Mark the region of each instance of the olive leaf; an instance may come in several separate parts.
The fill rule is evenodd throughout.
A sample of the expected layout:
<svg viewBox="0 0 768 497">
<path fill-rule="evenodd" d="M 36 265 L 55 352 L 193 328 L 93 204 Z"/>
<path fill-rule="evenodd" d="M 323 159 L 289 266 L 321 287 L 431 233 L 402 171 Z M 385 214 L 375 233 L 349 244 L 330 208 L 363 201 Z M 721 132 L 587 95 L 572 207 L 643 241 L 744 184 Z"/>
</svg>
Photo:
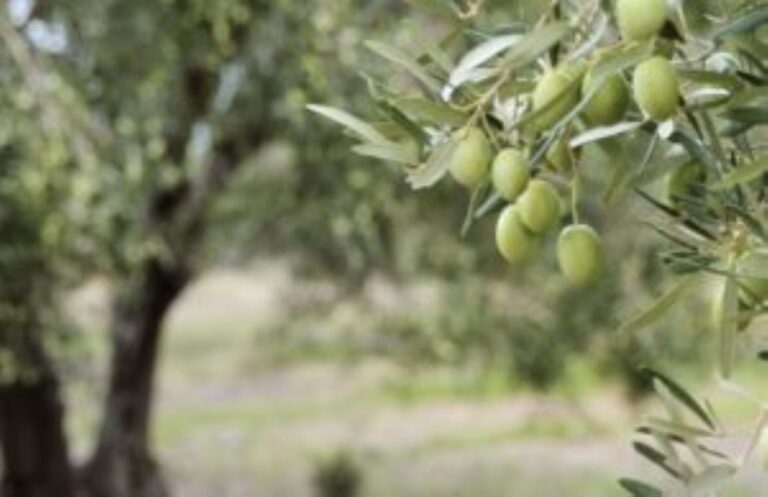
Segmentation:
<svg viewBox="0 0 768 497">
<path fill-rule="evenodd" d="M 427 161 L 416 169 L 408 174 L 407 181 L 413 189 L 421 189 L 430 187 L 437 183 L 447 173 L 450 162 L 456 147 L 456 142 L 451 138 L 446 138 L 441 142 L 435 146 Z"/>
<path fill-rule="evenodd" d="M 673 468 L 669 463 L 666 455 L 660 451 L 649 445 L 639 441 L 633 443 L 633 447 L 636 452 L 655 465 L 659 467 L 671 476 L 675 478 L 680 478 L 680 473 Z"/>
<path fill-rule="evenodd" d="M 417 165 L 418 159 L 409 149 L 403 146 L 392 143 L 388 144 L 371 142 L 353 146 L 352 151 L 362 156 L 377 158 L 382 160 L 395 162 L 403 164 L 413 165 Z"/>
<path fill-rule="evenodd" d="M 714 434 L 710 431 L 696 427 L 680 422 L 676 422 L 656 417 L 650 417 L 646 419 L 646 421 L 649 427 L 655 431 L 668 434 L 676 435 L 685 439 L 689 438 L 712 437 Z"/>
<path fill-rule="evenodd" d="M 438 80 L 430 75 L 424 68 L 407 53 L 398 47 L 375 41 L 369 39 L 365 44 L 368 49 L 391 62 L 401 66 L 407 70 L 411 75 L 423 84 L 434 93 L 439 93 L 441 86 Z"/>
<path fill-rule="evenodd" d="M 469 116 L 466 113 L 456 110 L 448 105 L 441 102 L 418 97 L 405 97 L 394 100 L 392 103 L 403 112 L 416 120 L 440 126 L 448 125 L 456 127 L 462 126 L 467 120 Z"/>
<path fill-rule="evenodd" d="M 566 22 L 558 21 L 546 25 L 533 31 L 527 35 L 510 49 L 504 57 L 498 66 L 504 70 L 513 70 L 526 65 L 536 59 L 540 54 L 544 53 L 561 41 L 565 37 L 572 32 L 572 28 Z"/>
<path fill-rule="evenodd" d="M 631 497 L 663 497 L 662 491 L 646 483 L 637 480 L 626 478 L 619 480 L 619 484 L 633 496 Z"/>
<path fill-rule="evenodd" d="M 686 389 L 666 375 L 653 369 L 645 367 L 640 372 L 651 377 L 665 386 L 667 391 L 673 395 L 680 403 L 686 407 L 705 423 L 705 425 L 712 429 L 716 429 L 716 425 L 702 405 L 698 403 L 692 395 L 686 391 Z"/>
<path fill-rule="evenodd" d="M 750 31 L 768 22 L 768 7 L 765 7 L 756 9 L 741 17 L 717 29 L 713 34 L 713 38 L 720 39 L 725 36 Z"/>
<path fill-rule="evenodd" d="M 692 285 L 696 280 L 694 275 L 690 275 L 684 277 L 675 285 L 658 299 L 646 310 L 640 312 L 620 326 L 619 331 L 623 333 L 633 333 L 649 326 L 655 322 L 670 310 Z"/>
<path fill-rule="evenodd" d="M 453 89 L 457 88 L 466 82 L 474 79 L 475 74 L 473 71 L 493 58 L 497 56 L 517 43 L 524 37 L 519 34 L 509 34 L 491 38 L 471 50 L 464 55 L 450 75 L 448 80 L 449 84 Z"/>
<path fill-rule="evenodd" d="M 592 128 L 571 139 L 568 145 L 572 148 L 577 148 L 587 144 L 633 131 L 637 129 L 644 124 L 642 121 L 626 121 L 612 125 Z"/>
<path fill-rule="evenodd" d="M 737 185 L 747 183 L 760 177 L 768 171 L 768 154 L 750 163 L 723 175 L 719 182 L 715 183 L 712 187 L 717 190 L 724 190 L 732 188 Z"/>
<path fill-rule="evenodd" d="M 626 45 L 620 45 L 611 49 L 607 49 L 596 64 L 591 70 L 591 77 L 590 82 L 585 89 L 585 93 L 590 93 L 600 88 L 607 78 L 628 68 L 634 66 L 647 59 L 653 54 L 654 46 L 654 42 L 650 41 L 649 42 L 633 43 Z"/>
<path fill-rule="evenodd" d="M 371 142 L 383 144 L 392 143 L 372 125 L 349 113 L 340 109 L 328 106 L 315 104 L 308 104 L 307 109 L 325 117 L 340 124 L 359 136 Z"/>
</svg>

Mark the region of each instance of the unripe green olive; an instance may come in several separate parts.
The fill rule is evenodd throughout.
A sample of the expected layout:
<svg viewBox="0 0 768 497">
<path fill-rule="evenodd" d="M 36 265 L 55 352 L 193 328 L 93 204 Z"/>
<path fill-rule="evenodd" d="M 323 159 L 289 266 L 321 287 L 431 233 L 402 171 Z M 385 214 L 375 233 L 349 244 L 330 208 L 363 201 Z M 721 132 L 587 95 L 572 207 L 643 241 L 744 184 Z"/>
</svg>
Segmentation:
<svg viewBox="0 0 768 497">
<path fill-rule="evenodd" d="M 583 63 L 578 63 L 571 66 L 564 66 L 546 72 L 540 79 L 533 92 L 533 109 L 538 110 L 544 108 L 552 102 L 557 100 L 556 104 L 549 108 L 536 118 L 535 125 L 540 129 L 545 129 L 551 127 L 562 119 L 578 104 L 580 96 L 580 86 L 573 83 L 582 78 L 587 66 Z"/>
<path fill-rule="evenodd" d="M 695 162 L 688 162 L 669 173 L 666 178 L 666 193 L 668 201 L 673 205 L 678 204 L 681 200 L 696 194 L 698 186 L 702 185 L 706 178 L 704 167 Z"/>
<path fill-rule="evenodd" d="M 618 0 L 616 6 L 616 15 L 622 37 L 627 40 L 647 40 L 659 33 L 666 21 L 667 16 L 665 0 Z"/>
<path fill-rule="evenodd" d="M 537 241 L 534 235 L 521 222 L 517 205 L 508 205 L 502 212 L 497 222 L 496 229 L 496 243 L 499 251 L 505 259 L 511 264 L 519 264 L 529 259 L 536 250 Z"/>
<path fill-rule="evenodd" d="M 582 224 L 569 226 L 562 231 L 558 240 L 557 253 L 558 261 L 561 271 L 570 283 L 577 286 L 585 286 L 595 281 L 599 275 L 602 267 L 602 251 L 599 236 L 590 226 Z"/>
<path fill-rule="evenodd" d="M 508 148 L 501 151 L 496 157 L 492 166 L 492 179 L 494 187 L 499 194 L 505 199 L 509 201 L 514 201 L 525 189 L 528 183 L 530 176 L 530 164 L 528 160 L 519 150 Z"/>
<path fill-rule="evenodd" d="M 638 65 L 634 71 L 633 82 L 634 97 L 639 107 L 651 118 L 657 121 L 663 121 L 672 117 L 676 112 L 680 96 L 677 72 L 668 59 L 656 56 Z"/>
<path fill-rule="evenodd" d="M 621 120 L 625 114 L 629 105 L 629 92 L 625 83 L 621 75 L 617 74 L 608 77 L 597 90 L 584 108 L 584 114 L 588 122 L 593 125 L 602 126 L 613 124 Z M 591 82 L 591 74 L 587 74 L 584 80 L 582 92 L 586 93 L 587 89 Z"/>
<path fill-rule="evenodd" d="M 527 188 L 518 201 L 518 205 L 520 210 L 520 219 L 527 228 L 533 232 L 539 234 L 546 232 L 556 224 L 561 214 L 559 196 L 555 188 L 548 182 L 538 179 L 533 179 L 529 183 Z"/>
<path fill-rule="evenodd" d="M 449 171 L 454 179 L 459 183 L 468 188 L 473 189 L 479 185 L 487 176 L 490 162 L 492 158 L 492 149 L 489 141 L 481 129 L 475 127 L 457 132 L 455 136 L 457 143 L 449 165 Z"/>
</svg>

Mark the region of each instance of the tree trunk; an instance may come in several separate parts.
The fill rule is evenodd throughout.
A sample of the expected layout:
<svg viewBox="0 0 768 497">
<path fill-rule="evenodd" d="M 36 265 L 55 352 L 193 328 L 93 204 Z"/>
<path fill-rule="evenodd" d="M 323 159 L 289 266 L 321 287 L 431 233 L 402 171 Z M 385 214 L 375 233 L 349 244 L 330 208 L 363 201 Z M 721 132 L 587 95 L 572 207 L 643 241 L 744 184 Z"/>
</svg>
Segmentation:
<svg viewBox="0 0 768 497">
<path fill-rule="evenodd" d="M 113 344 L 110 376 L 104 409 L 104 418 L 95 452 L 84 471 L 85 488 L 91 497 L 162 497 L 168 494 L 160 469 L 152 456 L 149 434 L 154 379 L 164 318 L 171 305 L 188 282 L 187 272 L 176 268 L 170 268 L 154 258 L 141 267 L 138 285 L 128 288 L 115 298 L 111 328 Z"/>
<path fill-rule="evenodd" d="M 73 472 L 70 464 L 63 424 L 63 408 L 59 394 L 59 382 L 47 364 L 38 373 L 34 380 L 26 382 L 18 381 L 0 386 L 0 441 L 2 445 L 3 473 L 1 497 L 71 497 L 75 496 Z"/>
</svg>

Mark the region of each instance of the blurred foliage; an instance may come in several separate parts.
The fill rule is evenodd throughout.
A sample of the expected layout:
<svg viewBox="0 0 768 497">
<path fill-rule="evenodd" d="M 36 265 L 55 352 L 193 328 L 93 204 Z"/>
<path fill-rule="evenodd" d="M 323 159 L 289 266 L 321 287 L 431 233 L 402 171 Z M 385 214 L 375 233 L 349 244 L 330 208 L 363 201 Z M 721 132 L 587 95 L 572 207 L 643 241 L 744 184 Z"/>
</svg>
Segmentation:
<svg viewBox="0 0 768 497">
<path fill-rule="evenodd" d="M 483 220 L 463 239 L 458 235 L 469 196 L 457 196 L 455 187 L 447 183 L 414 197 L 396 169 L 351 155 L 336 129 L 305 113 L 305 103 L 317 101 L 353 107 L 369 98 L 360 71 L 406 88 L 410 83 L 366 56 L 363 40 L 393 38 L 406 45 L 451 28 L 419 13 L 400 21 L 409 10 L 405 2 L 336 0 L 325 2 L 234 0 L 211 2 L 196 0 L 81 0 L 33 3 L 31 12 L 4 20 L 0 100 L 4 107 L 2 129 L 4 212 L 3 222 L 24 223 L 6 231 L 2 249 L 29 258 L 26 264 L 11 255 L 1 262 L 9 292 L 23 274 L 36 292 L 12 290 L 28 311 L 43 317 L 57 290 L 100 271 L 121 278 L 149 255 L 189 251 L 187 245 L 169 246 L 169 235 L 148 225 L 148 209 L 157 193 L 194 182 L 206 161 L 217 159 L 217 146 L 234 142 L 244 150 L 242 164 L 206 214 L 211 233 L 197 261 L 202 267 L 221 262 L 239 263 L 257 254 L 290 256 L 306 277 L 327 277 L 360 288 L 379 269 L 406 286 L 425 277 L 447 281 L 440 310 L 412 309 L 407 316 L 360 313 L 348 327 L 376 330 L 375 351 L 384 349 L 411 362 L 460 364 L 476 362 L 497 364 L 543 388 L 560 375 L 567 357 L 572 353 L 606 354 L 606 367 L 621 371 L 629 364 L 606 344 L 622 313 L 635 308 L 634 301 L 659 289 L 660 278 L 649 261 L 656 247 L 651 242 L 636 250 L 638 266 L 620 282 L 608 283 L 592 292 L 576 292 L 551 279 L 552 256 L 526 271 L 509 271 L 494 255 L 488 239 L 493 225 Z M 537 19 L 545 2 L 496 2 L 482 29 L 502 30 L 507 23 Z M 296 331 L 277 338 L 300 346 L 310 322 L 328 311 L 323 306 L 282 327 Z M 610 252 L 621 253 L 638 245 L 628 239 L 635 226 L 614 230 Z M 609 164 L 595 164 L 589 189 L 604 183 Z M 445 50 L 458 55 L 476 40 L 458 38 Z M 608 272 L 628 272 L 626 258 L 612 260 Z M 524 291 L 536 297 L 505 301 L 497 295 Z M 621 224 L 591 209 L 591 222 Z M 648 356 L 665 345 L 646 340 Z M 200 109 L 195 94 L 212 106 Z M 625 205 L 610 216 L 619 219 Z M 543 290 L 531 290 L 544 280 Z"/>
</svg>

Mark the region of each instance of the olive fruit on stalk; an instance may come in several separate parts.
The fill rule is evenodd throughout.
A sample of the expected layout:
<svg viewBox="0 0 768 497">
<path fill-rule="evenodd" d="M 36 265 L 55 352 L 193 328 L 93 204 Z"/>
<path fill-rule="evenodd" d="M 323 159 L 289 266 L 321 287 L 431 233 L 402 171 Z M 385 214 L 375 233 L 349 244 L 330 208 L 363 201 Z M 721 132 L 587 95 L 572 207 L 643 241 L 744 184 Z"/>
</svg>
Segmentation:
<svg viewBox="0 0 768 497">
<path fill-rule="evenodd" d="M 530 176 L 530 163 L 523 153 L 515 149 L 508 148 L 501 151 L 496 157 L 492 166 L 492 180 L 495 190 L 505 199 L 509 201 L 514 201 L 525 189 L 528 183 Z"/>
<path fill-rule="evenodd" d="M 525 191 L 518 200 L 518 204 L 520 211 L 520 218 L 524 225 L 531 231 L 537 234 L 542 234 L 554 227 L 561 215 L 560 201 L 557 191 L 551 184 L 546 181 L 538 179 L 533 179 L 529 183 Z"/>
<path fill-rule="evenodd" d="M 557 251 L 558 264 L 563 274 L 570 283 L 576 286 L 584 286 L 594 282 L 599 275 L 602 265 L 602 253 L 600 239 L 596 232 L 590 226 L 583 224 L 577 224 L 566 227 L 561 233 L 558 240 Z"/>
<path fill-rule="evenodd" d="M 448 168 L 451 175 L 456 181 L 467 188 L 474 189 L 486 178 L 492 157 L 492 149 L 487 137 L 481 129 L 474 127 L 458 131 L 454 136 L 457 143 Z"/>
<path fill-rule="evenodd" d="M 496 227 L 496 242 L 498 250 L 509 263 L 514 265 L 519 264 L 529 259 L 536 250 L 537 246 L 537 241 L 534 234 L 529 231 L 522 223 L 519 214 L 517 206 L 513 204 L 506 207 L 501 213 L 498 219 Z"/>
<path fill-rule="evenodd" d="M 657 56 L 651 58 L 640 64 L 635 68 L 633 79 L 633 89 L 635 100 L 643 112 L 655 121 L 663 121 L 673 117 L 678 107 L 680 95 L 677 72 L 668 59 Z"/>
</svg>

